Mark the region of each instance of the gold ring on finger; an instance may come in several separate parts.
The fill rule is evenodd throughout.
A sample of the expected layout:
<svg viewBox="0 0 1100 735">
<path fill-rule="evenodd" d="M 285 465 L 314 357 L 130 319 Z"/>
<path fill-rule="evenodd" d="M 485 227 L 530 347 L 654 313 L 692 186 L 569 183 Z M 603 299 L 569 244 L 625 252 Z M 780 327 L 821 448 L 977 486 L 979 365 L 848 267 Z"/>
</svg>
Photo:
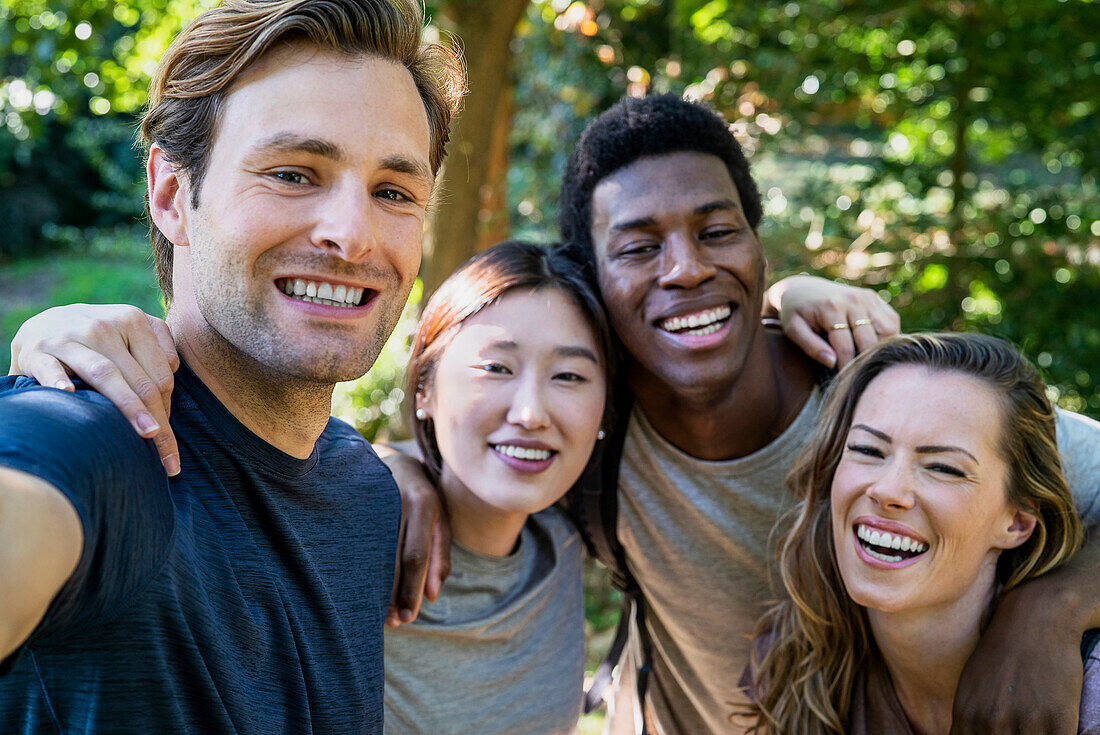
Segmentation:
<svg viewBox="0 0 1100 735">
<path fill-rule="evenodd" d="M 852 327 L 857 327 L 867 325 L 872 325 L 872 320 L 868 318 L 862 318 L 852 322 Z"/>
<path fill-rule="evenodd" d="M 848 323 L 844 322 L 839 323 L 835 323 L 829 328 L 834 331 L 839 330 L 849 329 L 852 327 Z"/>
</svg>

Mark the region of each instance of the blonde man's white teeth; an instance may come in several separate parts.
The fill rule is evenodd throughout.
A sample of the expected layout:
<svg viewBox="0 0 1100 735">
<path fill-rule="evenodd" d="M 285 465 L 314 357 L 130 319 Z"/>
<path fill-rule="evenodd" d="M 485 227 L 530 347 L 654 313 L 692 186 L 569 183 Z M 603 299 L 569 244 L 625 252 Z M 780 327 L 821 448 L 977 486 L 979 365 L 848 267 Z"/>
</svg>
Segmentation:
<svg viewBox="0 0 1100 735">
<path fill-rule="evenodd" d="M 342 307 L 353 307 L 359 304 L 366 289 L 359 287 L 352 287 L 340 284 L 335 286 L 326 282 L 310 281 L 300 278 L 287 278 L 276 284 L 285 294 L 304 301 Z"/>
</svg>

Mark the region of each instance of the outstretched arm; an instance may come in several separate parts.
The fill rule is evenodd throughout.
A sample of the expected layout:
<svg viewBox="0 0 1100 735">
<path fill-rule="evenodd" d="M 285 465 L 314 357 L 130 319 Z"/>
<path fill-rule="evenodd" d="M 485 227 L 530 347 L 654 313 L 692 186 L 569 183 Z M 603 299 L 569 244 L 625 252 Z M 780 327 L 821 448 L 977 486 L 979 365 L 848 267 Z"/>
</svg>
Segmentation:
<svg viewBox="0 0 1100 735">
<path fill-rule="evenodd" d="M 399 488 L 402 501 L 402 515 L 394 593 L 386 623 L 391 626 L 412 622 L 418 614 L 423 597 L 435 602 L 450 571 L 451 532 L 440 493 L 426 473 L 420 461 L 391 447 L 376 444 L 375 449 L 390 469 Z"/>
<path fill-rule="evenodd" d="M 83 532 L 79 518 L 71 503 L 52 485 L 34 476 L 12 469 L 0 467 L 0 601 L 0 661 L 4 660 L 28 638 L 42 620 L 51 602 L 76 568 L 82 552 Z"/>
<path fill-rule="evenodd" d="M 844 285 L 819 277 L 800 275 L 781 279 L 765 293 L 764 314 L 779 317 L 785 334 L 809 356 L 828 367 L 843 367 L 858 354 L 882 340 L 900 333 L 900 320 L 896 312 L 872 290 Z"/>
<path fill-rule="evenodd" d="M 12 359 L 9 374 L 26 374 L 44 385 L 72 391 L 71 375 L 77 376 L 117 406 L 140 436 L 153 439 L 168 475 L 179 473 L 178 447 L 168 422 L 175 371 L 180 365 L 170 332 L 164 322 L 131 306 L 76 304 L 49 309 L 31 318 L 20 327 L 12 343 Z"/>
<path fill-rule="evenodd" d="M 1075 735 L 1077 729 L 1083 674 L 1080 644 L 1084 631 L 1100 626 L 1100 543 L 1093 539 L 1067 564 L 1053 572 L 1023 584 L 1007 593 L 1001 600 L 973 655 L 966 664 L 956 692 L 952 728 L 952 735 L 1039 733 L 1050 735 Z"/>
</svg>

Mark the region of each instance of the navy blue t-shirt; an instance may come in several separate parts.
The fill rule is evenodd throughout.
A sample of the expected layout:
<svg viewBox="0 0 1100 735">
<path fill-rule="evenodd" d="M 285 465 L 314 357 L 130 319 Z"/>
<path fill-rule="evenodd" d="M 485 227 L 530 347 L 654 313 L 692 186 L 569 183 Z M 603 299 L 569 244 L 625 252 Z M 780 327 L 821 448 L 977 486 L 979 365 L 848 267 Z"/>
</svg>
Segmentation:
<svg viewBox="0 0 1100 735">
<path fill-rule="evenodd" d="M 73 394 L 45 387 L 23 377 L 0 378 L 0 464 L 40 477 L 66 494 L 84 525 L 84 547 L 80 562 L 30 639 L 0 666 L 0 733 L 382 733 L 383 627 L 392 585 L 401 500 L 391 476 L 363 438 L 345 423 L 331 419 L 309 459 L 295 459 L 264 442 L 243 426 L 184 365 L 177 374 L 170 421 L 179 443 L 183 474 L 167 479 L 151 442 L 142 441 L 115 408 L 97 393 L 82 389 Z"/>
</svg>

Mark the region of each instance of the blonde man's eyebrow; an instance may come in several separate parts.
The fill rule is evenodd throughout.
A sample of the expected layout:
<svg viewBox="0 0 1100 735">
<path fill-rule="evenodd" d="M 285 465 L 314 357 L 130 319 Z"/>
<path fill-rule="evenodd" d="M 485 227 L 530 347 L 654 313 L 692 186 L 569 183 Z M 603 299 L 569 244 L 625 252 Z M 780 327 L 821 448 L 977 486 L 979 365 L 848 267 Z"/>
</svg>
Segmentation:
<svg viewBox="0 0 1100 735">
<path fill-rule="evenodd" d="M 430 184 L 435 180 L 426 162 L 404 155 L 392 155 L 384 158 L 379 162 L 380 167 L 387 170 L 419 178 Z"/>
<path fill-rule="evenodd" d="M 308 136 L 304 136 L 290 132 L 280 132 L 259 141 L 253 148 L 259 152 L 306 153 L 323 157 L 338 162 L 344 159 L 343 150 L 336 144 L 325 139 Z"/>
</svg>

